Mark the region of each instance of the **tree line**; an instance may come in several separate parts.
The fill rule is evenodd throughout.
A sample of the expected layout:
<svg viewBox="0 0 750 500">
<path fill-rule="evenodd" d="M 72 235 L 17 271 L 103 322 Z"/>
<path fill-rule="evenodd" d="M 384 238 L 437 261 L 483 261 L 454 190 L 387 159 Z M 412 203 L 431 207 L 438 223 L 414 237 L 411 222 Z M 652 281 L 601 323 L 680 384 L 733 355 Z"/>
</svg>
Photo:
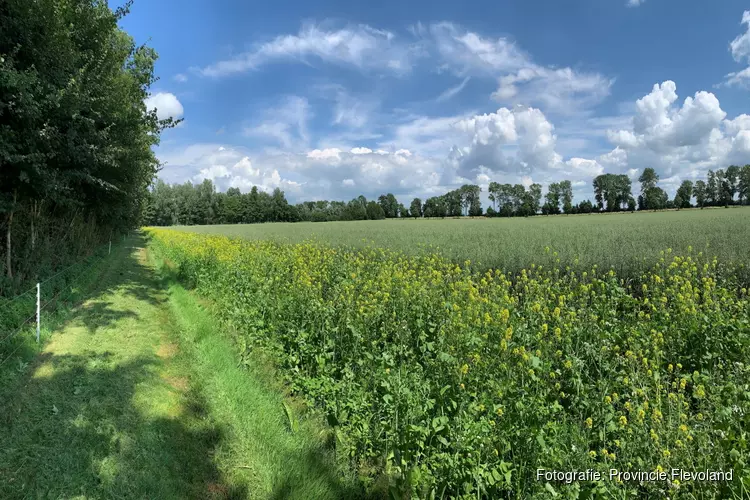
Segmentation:
<svg viewBox="0 0 750 500">
<path fill-rule="evenodd" d="M 348 202 L 323 200 L 302 202 L 294 205 L 288 203 L 283 192 L 277 188 L 270 194 L 253 187 L 249 193 L 242 194 L 238 188 L 231 188 L 225 192 L 218 192 L 209 179 L 196 186 L 189 182 L 179 185 L 170 185 L 158 180 L 149 194 L 145 222 L 150 225 L 226 224 L 268 222 L 375 220 L 390 218 L 449 217 L 472 216 L 504 217 L 625 211 L 691 208 L 694 197 L 697 207 L 750 204 L 750 165 L 741 168 L 733 166 L 726 170 L 708 171 L 707 180 L 683 181 L 671 201 L 664 190 L 657 186 L 659 177 L 653 168 L 646 168 L 639 177 L 640 193 L 635 199 L 630 178 L 620 174 L 601 174 L 593 180 L 594 201 L 586 200 L 573 204 L 573 184 L 568 180 L 550 184 L 544 197 L 541 184 L 530 185 L 489 183 L 488 194 L 491 205 L 483 212 L 480 198 L 481 188 L 477 185 L 465 185 L 441 195 L 428 198 L 423 202 L 420 198 L 414 198 L 407 208 L 391 193 L 380 195 L 377 200 L 368 200 L 362 194 Z"/>
<path fill-rule="evenodd" d="M 158 144 L 161 131 L 176 124 L 172 119 L 159 120 L 155 112 L 147 110 L 145 103 L 151 86 L 156 80 L 153 69 L 158 54 L 146 45 L 137 45 L 129 35 L 118 27 L 118 22 L 129 12 L 130 2 L 112 12 L 105 2 L 94 0 L 4 0 L 0 5 L 0 233 L 3 237 L 0 252 L 0 294 L 8 294 L 40 273 L 54 269 L 83 254 L 112 235 L 141 224 L 143 204 L 160 165 L 151 148 Z"/>
</svg>

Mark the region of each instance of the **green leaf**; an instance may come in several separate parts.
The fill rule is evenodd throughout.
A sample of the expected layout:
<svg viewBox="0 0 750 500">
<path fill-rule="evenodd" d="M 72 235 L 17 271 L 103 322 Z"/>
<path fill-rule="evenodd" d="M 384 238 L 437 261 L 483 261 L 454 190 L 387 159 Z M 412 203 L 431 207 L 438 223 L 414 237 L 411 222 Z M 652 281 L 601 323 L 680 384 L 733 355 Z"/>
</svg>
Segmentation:
<svg viewBox="0 0 750 500">
<path fill-rule="evenodd" d="M 559 495 L 553 487 L 548 481 L 546 484 L 545 482 L 545 490 L 547 490 L 552 496 L 553 497 L 558 497 Z"/>
</svg>

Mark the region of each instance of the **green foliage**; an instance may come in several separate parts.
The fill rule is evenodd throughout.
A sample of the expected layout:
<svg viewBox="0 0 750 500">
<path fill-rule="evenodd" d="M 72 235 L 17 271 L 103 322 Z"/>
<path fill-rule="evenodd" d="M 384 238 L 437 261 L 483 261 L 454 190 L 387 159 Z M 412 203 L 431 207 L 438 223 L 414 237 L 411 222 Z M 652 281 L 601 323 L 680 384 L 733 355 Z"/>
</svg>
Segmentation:
<svg viewBox="0 0 750 500">
<path fill-rule="evenodd" d="M 631 191 L 632 187 L 631 182 L 627 175 L 603 174 L 596 177 L 593 182 L 594 193 L 597 205 L 599 211 L 604 211 L 606 206 L 606 211 L 610 212 L 622 210 L 628 206 L 629 200 L 632 196 Z"/>
<path fill-rule="evenodd" d="M 148 216 L 144 223 L 156 226 L 179 225 L 196 225 L 229 223 L 290 222 L 299 220 L 299 210 L 288 204 L 283 192 L 277 188 L 270 194 L 260 191 L 255 185 L 248 194 L 242 194 L 238 188 L 231 188 L 225 193 L 217 192 L 211 180 L 206 180 L 197 185 L 187 182 L 181 185 L 170 185 L 158 180 L 149 194 L 148 205 Z"/>
<path fill-rule="evenodd" d="M 566 272 L 556 264 L 557 254 L 548 248 L 539 258 L 552 258 L 552 265 L 532 265 L 513 279 L 499 271 L 482 272 L 427 254 L 412 258 L 379 248 L 350 250 L 305 243 L 296 245 L 226 239 L 166 230 L 153 230 L 155 249 L 177 265 L 183 277 L 220 305 L 222 318 L 237 329 L 243 357 L 262 351 L 273 358 L 291 387 L 325 412 L 336 430 L 337 446 L 358 470 L 384 473 L 396 497 L 548 498 L 550 489 L 567 497 L 659 497 L 679 495 L 706 498 L 740 497 L 750 481 L 744 414 L 750 414 L 748 292 L 738 286 L 726 264 L 693 251 L 676 257 L 667 249 L 637 285 L 623 281 L 614 271 L 576 266 Z M 536 468 L 552 470 L 664 470 L 734 470 L 734 482 L 603 482 L 548 486 L 536 479 Z"/>
<path fill-rule="evenodd" d="M 112 234 L 139 225 L 149 185 L 157 172 L 158 163 L 151 148 L 158 144 L 160 131 L 175 124 L 172 120 L 158 120 L 155 113 L 147 111 L 144 102 L 154 81 L 155 52 L 147 46 L 138 46 L 116 24 L 127 12 L 129 4 L 112 13 L 104 1 L 6 0 L 0 7 L 0 192 L 0 229 L 5 237 L 2 252 L 2 273 L 6 278 L 0 285 L 0 293 L 10 293 L 43 268 L 56 266 L 69 255 L 79 252 L 81 245 L 90 247 Z M 78 242 L 73 236 L 85 236 Z"/>
<path fill-rule="evenodd" d="M 411 201 L 409 212 L 412 217 L 417 218 L 422 217 L 423 213 L 422 203 L 420 198 L 415 198 Z"/>
</svg>

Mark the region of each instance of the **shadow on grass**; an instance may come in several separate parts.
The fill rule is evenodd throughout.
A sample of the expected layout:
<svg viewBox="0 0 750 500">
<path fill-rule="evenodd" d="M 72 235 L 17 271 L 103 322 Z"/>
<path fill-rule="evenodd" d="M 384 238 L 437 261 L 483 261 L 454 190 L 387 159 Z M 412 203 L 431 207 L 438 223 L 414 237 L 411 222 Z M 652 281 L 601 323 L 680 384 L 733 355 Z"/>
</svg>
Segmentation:
<svg viewBox="0 0 750 500">
<path fill-rule="evenodd" d="M 246 498 L 246 491 L 225 486 L 212 460 L 213 452 L 223 437 L 223 432 L 206 417 L 200 394 L 189 394 L 190 405 L 185 405 L 174 417 L 150 416 L 137 407 L 134 398 L 138 385 L 154 376 L 155 359 L 141 357 L 117 365 L 109 352 L 85 353 L 81 355 L 43 356 L 44 367 L 52 366 L 49 374 L 41 369 L 25 382 L 22 392 L 0 395 L 0 498 L 44 497 L 56 498 L 80 495 L 96 497 L 160 498 Z"/>
<path fill-rule="evenodd" d="M 66 498 L 80 496 L 98 498 L 247 498 L 247 493 L 243 487 L 225 485 L 212 457 L 226 434 L 209 417 L 200 393 L 191 391 L 165 401 L 157 400 L 170 390 L 160 376 L 160 359 L 156 356 L 116 357 L 105 348 L 58 355 L 46 352 L 35 356 L 38 347 L 22 337 L 14 356 L 7 363 L 0 388 L 0 498 Z M 93 337 L 120 320 L 139 316 L 109 297 L 110 292 L 118 292 L 160 306 L 166 296 L 150 269 L 138 262 L 137 248 L 146 244 L 145 238 L 139 235 L 131 238 L 113 257 L 95 270 L 88 287 L 77 292 L 76 301 L 86 303 L 67 311 L 65 302 L 50 328 L 58 332 L 67 324 L 83 324 Z"/>
<path fill-rule="evenodd" d="M 93 498 L 228 499 L 257 497 L 243 481 L 227 480 L 217 466 L 216 453 L 232 450 L 231 429 L 225 428 L 213 417 L 199 384 L 161 378 L 164 360 L 156 356 L 134 354 L 127 358 L 109 351 L 107 347 L 81 350 L 72 354 L 37 353 L 36 345 L 24 344 L 16 363 L 30 362 L 30 368 L 13 369 L 13 377 L 0 377 L 0 485 L 0 498 L 67 498 L 80 496 Z M 137 252 L 148 243 L 145 236 L 138 235 L 130 238 L 113 261 L 98 269 L 86 296 L 79 295 L 79 302 L 88 297 L 88 302 L 58 317 L 54 330 L 59 331 L 68 323 L 84 325 L 90 336 L 102 335 L 102 329 L 115 326 L 120 320 L 140 317 L 109 294 L 115 292 L 160 306 L 167 306 L 166 286 L 172 277 L 157 277 L 152 269 L 140 263 Z M 278 475 L 280 483 L 273 491 L 260 495 L 266 498 L 308 498 L 311 491 L 332 491 L 337 498 L 362 498 L 360 492 L 343 485 L 339 476 L 322 454 L 309 452 L 299 473 Z M 178 397 L 162 397 L 177 390 Z"/>
</svg>

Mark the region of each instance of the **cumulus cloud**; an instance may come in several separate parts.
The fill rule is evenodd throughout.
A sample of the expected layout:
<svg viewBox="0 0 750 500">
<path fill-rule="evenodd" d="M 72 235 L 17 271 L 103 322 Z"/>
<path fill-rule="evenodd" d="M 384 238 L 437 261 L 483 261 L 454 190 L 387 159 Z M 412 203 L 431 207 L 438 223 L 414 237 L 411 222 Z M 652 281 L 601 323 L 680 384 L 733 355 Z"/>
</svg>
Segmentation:
<svg viewBox="0 0 750 500">
<path fill-rule="evenodd" d="M 178 119 L 182 117 L 184 113 L 183 106 L 174 94 L 166 92 L 160 92 L 148 97 L 144 102 L 148 110 L 156 110 L 157 117 L 160 119 L 165 119 L 169 118 Z"/>
<path fill-rule="evenodd" d="M 554 168 L 561 162 L 561 156 L 555 152 L 556 138 L 553 126 L 539 109 L 518 106 L 514 109 L 500 108 L 494 113 L 479 115 L 459 121 L 455 126 L 456 130 L 463 133 L 469 140 L 469 146 L 453 149 L 453 159 L 457 164 L 459 175 L 468 176 L 482 167 L 494 172 L 504 172 L 529 173 L 535 171 Z"/>
<path fill-rule="evenodd" d="M 628 0 L 627 4 L 625 4 L 629 7 L 637 7 L 646 2 L 644 1 L 646 0 Z"/>
<path fill-rule="evenodd" d="M 675 182 L 681 178 L 695 178 L 703 175 L 708 168 L 723 168 L 732 163 L 747 163 L 750 159 L 750 150 L 745 138 L 750 135 L 750 117 L 742 115 L 730 120 L 713 93 L 700 91 L 688 97 L 679 105 L 676 84 L 670 80 L 654 85 L 650 93 L 636 101 L 635 111 L 630 128 L 610 131 L 607 138 L 616 146 L 611 152 L 601 156 L 599 160 L 606 167 L 622 171 L 641 170 L 647 166 L 655 167 L 665 179 L 670 178 Z"/>
<path fill-rule="evenodd" d="M 159 176 L 167 182 L 183 182 L 187 179 L 195 183 L 199 183 L 206 179 L 212 180 L 219 190 L 225 190 L 233 186 L 246 193 L 255 185 L 262 190 L 269 192 L 278 187 L 294 196 L 301 193 L 302 184 L 286 176 L 283 176 L 273 164 L 255 164 L 245 149 L 208 143 L 209 144 L 195 144 L 188 147 L 159 152 L 159 158 L 165 165 Z"/>
<path fill-rule="evenodd" d="M 366 69 L 378 69 L 396 73 L 405 73 L 411 69 L 411 60 L 413 55 L 408 46 L 399 42 L 394 34 L 388 31 L 376 29 L 364 24 L 352 25 L 338 29 L 331 29 L 319 24 L 309 24 L 302 27 L 296 35 L 281 35 L 268 42 L 256 46 L 253 50 L 240 54 L 233 58 L 215 63 L 200 70 L 204 76 L 219 77 L 255 69 L 274 61 L 291 60 L 306 62 L 316 59 L 329 63 Z"/>
</svg>

